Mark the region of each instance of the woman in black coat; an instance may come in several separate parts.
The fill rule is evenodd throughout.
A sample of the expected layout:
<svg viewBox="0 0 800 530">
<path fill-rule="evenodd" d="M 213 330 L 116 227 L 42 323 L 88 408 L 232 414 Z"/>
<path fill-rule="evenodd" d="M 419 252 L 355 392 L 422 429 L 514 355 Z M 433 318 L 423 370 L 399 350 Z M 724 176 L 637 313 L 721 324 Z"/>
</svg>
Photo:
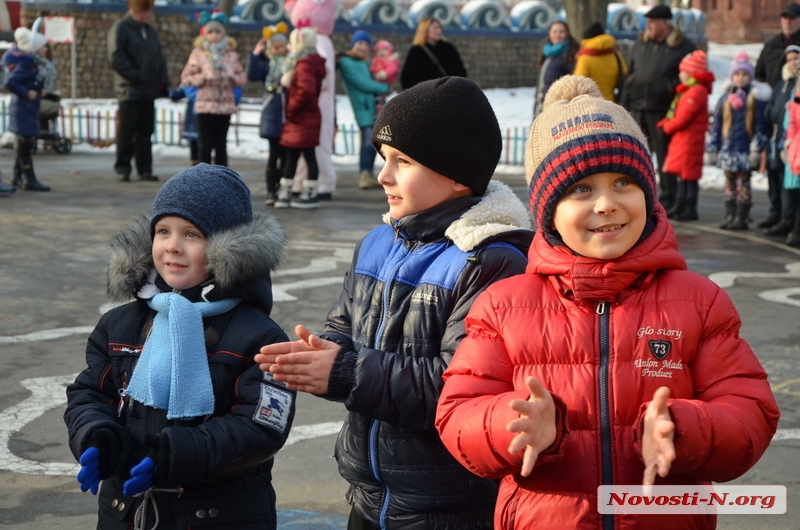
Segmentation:
<svg viewBox="0 0 800 530">
<path fill-rule="evenodd" d="M 443 38 L 441 22 L 434 18 L 425 18 L 419 22 L 413 41 L 405 60 L 401 73 L 401 84 L 404 89 L 408 89 L 424 81 L 447 76 L 454 76 L 467 77 L 467 72 L 455 47 Z"/>
</svg>

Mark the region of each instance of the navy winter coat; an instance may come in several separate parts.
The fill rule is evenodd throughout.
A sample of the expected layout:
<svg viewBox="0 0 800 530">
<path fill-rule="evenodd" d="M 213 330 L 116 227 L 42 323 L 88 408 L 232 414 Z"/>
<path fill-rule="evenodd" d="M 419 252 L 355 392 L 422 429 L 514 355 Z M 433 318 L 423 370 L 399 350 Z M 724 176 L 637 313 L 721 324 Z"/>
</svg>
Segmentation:
<svg viewBox="0 0 800 530">
<path fill-rule="evenodd" d="M 286 238 L 278 222 L 267 213 L 254 212 L 252 222 L 210 236 L 206 252 L 213 277 L 200 285 L 179 293 L 192 301 L 239 298 L 243 301 L 226 313 L 203 319 L 206 349 L 214 396 L 214 412 L 210 416 L 184 420 L 168 420 L 165 410 L 149 407 L 124 395 L 156 315 L 143 299 L 170 290 L 153 269 L 149 220 L 144 218 L 112 241 L 112 265 L 109 269 L 109 293 L 114 300 L 135 294 L 138 299 L 104 313 L 90 337 L 86 351 L 87 367 L 67 389 L 68 404 L 64 417 L 68 429 L 70 449 L 77 460 L 89 446 L 97 429 L 109 429 L 117 438 L 122 450 L 105 475 L 99 495 L 99 528 L 106 530 L 126 530 L 133 527 L 134 514 L 147 496 L 129 497 L 122 495 L 122 485 L 130 476 L 130 469 L 151 452 L 142 442 L 145 433 L 169 440 L 158 448 L 155 489 L 182 489 L 178 492 L 153 492 L 144 528 L 153 528 L 156 504 L 160 521 L 159 530 L 198 528 L 275 530 L 276 526 L 275 493 L 270 481 L 274 456 L 287 440 L 295 412 L 295 393 L 259 369 L 252 359 L 262 345 L 288 341 L 287 336 L 269 316 L 272 304 L 270 271 L 277 263 Z"/>
<path fill-rule="evenodd" d="M 38 69 L 33 55 L 25 53 L 16 48 L 9 51 L 3 58 L 4 66 L 8 72 L 5 82 L 5 86 L 12 94 L 9 110 L 9 125 L 8 130 L 23 137 L 34 137 L 38 135 L 39 129 L 39 110 L 43 82 L 37 79 Z M 35 90 L 38 94 L 34 100 L 28 100 L 27 95 L 30 90 Z"/>
<path fill-rule="evenodd" d="M 343 401 L 349 413 L 336 442 L 335 454 L 341 475 L 351 484 L 346 499 L 364 519 L 387 529 L 420 530 L 443 528 L 466 530 L 491 529 L 498 483 L 473 475 L 448 453 L 433 426 L 437 403 L 443 385 L 442 376 L 466 330 L 463 322 L 474 299 L 492 282 L 524 272 L 532 234 L 527 210 L 507 186 L 492 180 L 484 197 L 465 197 L 451 200 L 431 209 L 375 228 L 359 244 L 337 305 L 329 312 L 322 336 L 342 346 L 332 369 L 327 399 Z"/>
<path fill-rule="evenodd" d="M 769 135 L 769 121 L 767 115 L 767 103 L 770 93 L 759 94 L 759 89 L 754 84 L 744 88 L 746 96 L 744 107 L 738 110 L 732 108 L 728 102 L 728 97 L 736 89 L 732 86 L 719 99 L 714 114 L 713 123 L 709 132 L 707 151 L 717 153 L 717 166 L 726 171 L 739 172 L 750 172 L 752 168 L 748 159 L 749 154 L 762 151 Z M 726 136 L 726 107 L 730 107 L 729 123 Z M 748 130 L 747 123 L 747 115 L 752 116 L 752 131 Z"/>
</svg>

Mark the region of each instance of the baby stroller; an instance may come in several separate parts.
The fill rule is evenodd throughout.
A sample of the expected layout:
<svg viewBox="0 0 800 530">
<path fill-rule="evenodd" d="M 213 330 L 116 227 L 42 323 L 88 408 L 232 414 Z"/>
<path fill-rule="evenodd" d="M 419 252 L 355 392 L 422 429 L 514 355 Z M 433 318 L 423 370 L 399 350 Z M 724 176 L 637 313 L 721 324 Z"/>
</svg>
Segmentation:
<svg viewBox="0 0 800 530">
<path fill-rule="evenodd" d="M 44 146 L 46 150 L 52 150 L 59 154 L 67 154 L 71 151 L 72 143 L 68 138 L 64 138 L 59 134 L 56 121 L 59 115 L 60 107 L 60 96 L 56 94 L 46 94 L 42 99 L 40 103 L 39 124 L 39 129 L 38 138 L 44 142 Z"/>
</svg>

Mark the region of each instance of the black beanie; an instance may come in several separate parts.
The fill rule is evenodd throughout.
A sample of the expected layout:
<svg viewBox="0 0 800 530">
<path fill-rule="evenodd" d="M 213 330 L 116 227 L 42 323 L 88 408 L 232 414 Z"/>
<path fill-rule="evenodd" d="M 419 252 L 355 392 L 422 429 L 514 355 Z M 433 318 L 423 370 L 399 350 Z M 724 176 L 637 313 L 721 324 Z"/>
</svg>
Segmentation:
<svg viewBox="0 0 800 530">
<path fill-rule="evenodd" d="M 160 218 L 166 216 L 178 216 L 192 223 L 207 237 L 215 233 L 250 221 L 252 217 L 252 207 L 249 189 L 238 173 L 233 170 L 223 166 L 202 163 L 186 169 L 167 180 L 155 197 L 150 225 L 152 238 L 155 225 Z"/>
<path fill-rule="evenodd" d="M 494 112 L 484 93 L 474 82 L 462 77 L 444 77 L 417 84 L 388 101 L 378 116 L 372 132 L 371 142 L 379 154 L 382 143 L 394 148 L 428 168 L 468 187 L 477 195 L 483 195 L 499 161 L 502 148 L 501 132 Z"/>
<path fill-rule="evenodd" d="M 582 35 L 583 39 L 590 39 L 601 35 L 605 33 L 605 30 L 600 22 L 595 22 L 585 29 Z"/>
</svg>

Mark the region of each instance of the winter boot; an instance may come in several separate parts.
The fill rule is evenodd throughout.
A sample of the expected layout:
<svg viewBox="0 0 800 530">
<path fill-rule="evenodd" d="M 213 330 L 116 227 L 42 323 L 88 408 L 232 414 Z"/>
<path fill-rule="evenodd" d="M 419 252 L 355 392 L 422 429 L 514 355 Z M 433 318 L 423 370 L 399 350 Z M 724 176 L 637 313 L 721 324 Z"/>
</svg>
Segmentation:
<svg viewBox="0 0 800 530">
<path fill-rule="evenodd" d="M 789 246 L 795 248 L 800 248 L 800 213 L 798 213 L 795 220 L 794 227 L 791 233 L 788 235 L 786 243 Z"/>
<path fill-rule="evenodd" d="M 50 187 L 39 182 L 36 177 L 31 163 L 23 165 L 23 173 L 25 181 L 22 187 L 23 190 L 32 191 L 50 191 Z"/>
<path fill-rule="evenodd" d="M 689 181 L 687 182 L 682 182 L 685 192 L 684 206 L 682 210 L 676 214 L 674 218 L 679 221 L 695 221 L 699 218 L 697 210 L 697 206 L 699 191 L 699 185 L 697 181 Z"/>
<path fill-rule="evenodd" d="M 317 195 L 318 191 L 318 180 L 306 180 L 303 184 L 302 190 L 298 198 L 292 198 L 290 204 L 292 208 L 303 209 L 313 209 L 319 207 Z"/>
<path fill-rule="evenodd" d="M 733 223 L 736 212 L 736 204 L 735 200 L 729 200 L 725 202 L 725 218 L 723 223 L 718 226 L 723 229 L 727 229 L 731 223 Z"/>
<path fill-rule="evenodd" d="M 376 179 L 371 171 L 366 170 L 359 173 L 359 189 L 368 189 L 380 186 Z"/>
<path fill-rule="evenodd" d="M 6 197 L 12 195 L 16 190 L 15 186 L 6 184 L 0 178 L 0 197 Z"/>
<path fill-rule="evenodd" d="M 738 204 L 735 217 L 733 221 L 728 225 L 727 229 L 732 230 L 746 230 L 750 227 L 748 225 L 749 219 L 749 215 L 752 205 L 753 204 Z"/>
<path fill-rule="evenodd" d="M 274 205 L 277 200 L 279 184 L 281 177 L 281 171 L 276 169 L 266 169 L 266 186 L 267 194 L 265 202 L 266 206 Z"/>
<path fill-rule="evenodd" d="M 682 213 L 685 207 L 686 203 L 686 187 L 687 183 L 683 180 L 679 180 L 677 186 L 677 192 L 675 201 L 672 207 L 667 211 L 667 215 L 668 219 L 675 219 L 678 215 Z"/>
<path fill-rule="evenodd" d="M 280 185 L 274 205 L 275 208 L 289 208 L 292 193 L 293 179 L 280 178 Z"/>
<path fill-rule="evenodd" d="M 791 232 L 793 228 L 793 224 L 788 221 L 782 218 L 778 223 L 767 229 L 763 232 L 767 235 L 774 236 L 787 236 Z"/>
</svg>

